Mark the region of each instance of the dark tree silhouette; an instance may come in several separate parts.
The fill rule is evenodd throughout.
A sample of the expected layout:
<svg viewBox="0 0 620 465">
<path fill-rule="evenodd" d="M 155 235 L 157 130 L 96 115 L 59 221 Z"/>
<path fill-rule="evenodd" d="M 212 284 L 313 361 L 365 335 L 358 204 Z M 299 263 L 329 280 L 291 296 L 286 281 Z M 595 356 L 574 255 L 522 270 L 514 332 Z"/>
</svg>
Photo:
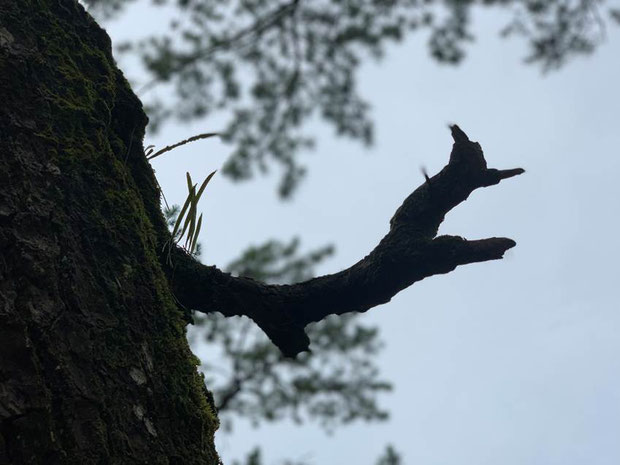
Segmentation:
<svg viewBox="0 0 620 465">
<path fill-rule="evenodd" d="M 480 144 L 471 141 L 459 127 L 455 125 L 451 127 L 454 144 L 449 162 L 439 174 L 429 178 L 408 197 L 390 221 L 390 230 L 373 251 L 363 259 L 346 270 L 293 285 L 273 285 L 242 277 L 233 277 L 212 266 L 204 266 L 180 249 L 175 249 L 172 260 L 175 265 L 167 269 L 175 296 L 186 307 L 208 313 L 214 309 L 227 316 L 245 315 L 255 321 L 285 356 L 294 357 L 300 352 L 308 350 L 309 341 L 304 331 L 305 326 L 333 314 L 339 315 L 350 312 L 364 312 L 373 307 L 388 302 L 398 292 L 427 277 L 450 272 L 460 265 L 497 259 L 516 244 L 511 239 L 497 238 L 469 241 L 457 236 L 437 236 L 439 226 L 448 212 L 466 199 L 475 189 L 495 185 L 502 180 L 524 173 L 521 168 L 504 170 L 488 169 Z"/>
</svg>

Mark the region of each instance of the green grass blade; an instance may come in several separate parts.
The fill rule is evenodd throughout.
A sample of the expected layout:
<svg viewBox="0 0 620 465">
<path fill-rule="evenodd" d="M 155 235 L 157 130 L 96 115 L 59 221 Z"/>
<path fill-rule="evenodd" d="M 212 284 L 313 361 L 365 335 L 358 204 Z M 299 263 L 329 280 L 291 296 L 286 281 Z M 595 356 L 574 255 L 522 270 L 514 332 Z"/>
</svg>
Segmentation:
<svg viewBox="0 0 620 465">
<path fill-rule="evenodd" d="M 190 173 L 188 172 L 186 172 L 186 176 L 188 191 L 191 191 L 192 189 L 192 185 L 193 185 Z"/>
<path fill-rule="evenodd" d="M 195 221 L 196 211 L 196 205 L 194 201 L 195 195 L 193 188 L 191 192 L 188 196 L 190 199 L 190 203 L 189 210 L 186 217 L 180 236 L 180 238 L 184 237 L 185 233 L 189 226 L 192 221 Z"/>
<path fill-rule="evenodd" d="M 198 219 L 197 225 L 196 226 L 196 230 L 193 237 L 192 241 L 190 244 L 190 253 L 194 253 L 197 244 L 197 240 L 200 232 L 202 221 L 202 219 L 203 215 L 201 214 Z"/>
<path fill-rule="evenodd" d="M 218 171 L 216 170 L 215 170 L 206 177 L 208 178 L 205 179 L 197 193 L 196 198 L 197 198 L 197 202 L 199 201 L 202 194 L 206 186 L 215 174 Z"/>
<path fill-rule="evenodd" d="M 173 241 L 179 229 L 181 224 L 183 221 L 186 211 L 189 206 L 191 202 L 193 197 L 191 194 L 191 190 L 190 188 L 190 193 L 186 199 L 186 200 L 178 216 L 173 229 L 172 235 Z"/>
<path fill-rule="evenodd" d="M 189 228 L 187 232 L 185 243 L 185 248 L 187 249 L 189 245 L 190 244 L 195 230 L 197 210 L 196 211 L 195 203 L 191 206 L 195 208 L 190 208 L 190 212 L 188 215 L 191 219 L 189 223 Z"/>
</svg>

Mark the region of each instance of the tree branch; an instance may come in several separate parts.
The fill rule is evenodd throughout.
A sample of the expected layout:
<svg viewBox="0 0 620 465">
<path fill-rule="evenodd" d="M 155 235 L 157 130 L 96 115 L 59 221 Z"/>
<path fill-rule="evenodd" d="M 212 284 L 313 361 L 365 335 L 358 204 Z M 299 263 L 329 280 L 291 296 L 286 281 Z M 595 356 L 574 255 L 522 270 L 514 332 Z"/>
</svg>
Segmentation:
<svg viewBox="0 0 620 465">
<path fill-rule="evenodd" d="M 387 302 L 400 291 L 429 276 L 447 273 L 464 264 L 500 259 L 506 251 L 517 244 L 509 238 L 493 238 L 471 241 L 455 236 L 436 236 L 440 225 L 448 211 L 464 201 L 475 189 L 497 184 L 502 180 L 524 173 L 524 169 L 497 170 L 488 168 L 479 144 L 471 141 L 459 127 L 455 125 L 451 127 L 454 143 L 449 162 L 438 174 L 428 179 L 409 196 L 391 219 L 389 232 L 369 255 L 349 268 L 337 273 L 316 278 L 293 285 L 269 285 L 247 278 L 232 277 L 216 268 L 202 265 L 180 250 L 175 251 L 173 257 L 174 269 L 168 269 L 176 298 L 186 307 L 207 313 L 217 311 L 227 316 L 246 315 L 253 319 L 279 348 L 285 356 L 294 357 L 300 352 L 309 350 L 309 341 L 303 329 L 309 323 L 319 321 L 331 314 L 342 314 L 348 312 L 364 312 L 373 307 Z"/>
</svg>

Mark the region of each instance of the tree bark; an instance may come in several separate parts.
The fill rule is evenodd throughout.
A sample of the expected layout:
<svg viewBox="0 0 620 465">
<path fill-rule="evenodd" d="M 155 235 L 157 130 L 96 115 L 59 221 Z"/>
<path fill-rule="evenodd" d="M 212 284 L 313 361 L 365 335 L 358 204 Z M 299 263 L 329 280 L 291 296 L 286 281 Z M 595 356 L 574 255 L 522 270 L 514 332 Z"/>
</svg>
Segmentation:
<svg viewBox="0 0 620 465">
<path fill-rule="evenodd" d="M 216 464 L 218 460 L 212 440 L 218 421 L 185 336 L 186 320 L 173 298 L 156 251 L 165 227 L 159 207 L 159 196 L 151 169 L 143 154 L 142 140 L 147 120 L 140 104 L 112 59 L 109 38 L 75 0 L 0 0 L 0 335 L 0 464 Z"/>
</svg>

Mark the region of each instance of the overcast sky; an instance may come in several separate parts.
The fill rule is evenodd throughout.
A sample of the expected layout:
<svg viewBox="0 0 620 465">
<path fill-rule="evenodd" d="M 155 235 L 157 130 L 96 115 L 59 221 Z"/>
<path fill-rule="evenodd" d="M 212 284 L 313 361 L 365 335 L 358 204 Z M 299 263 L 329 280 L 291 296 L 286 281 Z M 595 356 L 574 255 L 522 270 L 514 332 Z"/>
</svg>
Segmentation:
<svg viewBox="0 0 620 465">
<path fill-rule="evenodd" d="M 381 397 L 392 419 L 383 424 L 346 426 L 330 437 L 314 426 L 293 427 L 289 424 L 254 429 L 237 421 L 235 435 L 218 437 L 219 451 L 226 463 L 243 456 L 253 445 L 262 445 L 269 465 L 285 458 L 304 459 L 316 465 L 372 464 L 388 442 L 403 454 L 405 465 L 578 465 L 620 464 L 620 317 L 619 293 L 620 105 L 620 33 L 610 27 L 607 42 L 591 57 L 574 59 L 562 70 L 543 76 L 538 68 L 521 63 L 526 53 L 522 40 L 502 41 L 496 34 L 507 18 L 496 12 L 477 12 L 474 29 L 478 39 L 459 68 L 436 65 L 427 56 L 424 33 L 391 48 L 381 63 L 368 62 L 359 76 L 362 94 L 370 100 L 376 125 L 376 145 L 370 150 L 334 137 L 331 128 L 316 124 L 312 129 L 319 137 L 316 151 L 302 156 L 311 173 L 291 203 L 277 201 L 274 178 L 236 185 L 217 175 L 201 201 L 205 223 L 201 237 L 205 263 L 225 265 L 250 243 L 301 235 L 305 249 L 335 242 L 338 254 L 319 269 L 321 273 L 338 271 L 365 256 L 388 230 L 388 221 L 402 201 L 422 180 L 421 165 L 434 174 L 447 162 L 452 140 L 446 125 L 455 122 L 483 146 L 490 168 L 525 167 L 527 174 L 477 192 L 449 215 L 440 232 L 475 238 L 507 235 L 518 242 L 504 260 L 461 267 L 451 274 L 421 281 L 363 317 L 379 326 L 387 346 L 379 359 L 383 374 L 395 384 L 395 392 Z M 185 195 L 185 170 L 198 180 L 223 164 L 229 149 L 212 140 L 194 144 L 154 161 L 154 167 L 169 202 L 182 203 Z M 205 130 L 218 130 L 208 121 L 188 126 L 170 125 L 148 143 L 164 145 Z M 120 21 L 107 25 L 113 38 L 129 36 L 139 14 L 143 24 L 150 10 L 133 9 Z"/>
</svg>

